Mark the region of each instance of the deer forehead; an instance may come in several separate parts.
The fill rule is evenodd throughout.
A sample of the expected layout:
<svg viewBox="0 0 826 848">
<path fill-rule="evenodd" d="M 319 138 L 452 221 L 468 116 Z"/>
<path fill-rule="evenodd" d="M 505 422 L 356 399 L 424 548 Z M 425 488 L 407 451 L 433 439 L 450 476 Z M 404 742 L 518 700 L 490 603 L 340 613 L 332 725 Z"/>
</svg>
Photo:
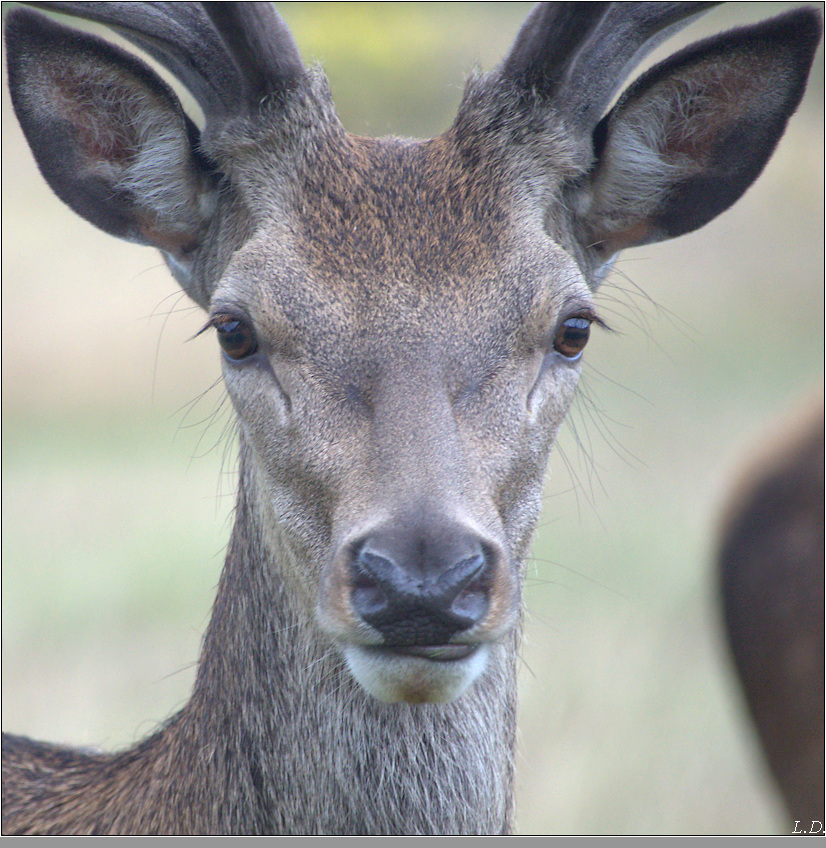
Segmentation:
<svg viewBox="0 0 826 848">
<path fill-rule="evenodd" d="M 273 180 L 269 217 L 259 222 L 255 236 L 236 253 L 213 296 L 213 310 L 234 304 L 244 309 L 261 332 L 273 341 L 287 340 L 293 351 L 380 349 L 390 345 L 455 352 L 456 347 L 501 352 L 518 341 L 524 346 L 540 344 L 569 301 L 589 303 L 591 295 L 574 259 L 548 235 L 542 210 L 530 205 L 506 166 L 494 157 L 468 157 L 447 136 L 424 142 L 344 136 L 319 154 L 288 189 Z"/>
</svg>

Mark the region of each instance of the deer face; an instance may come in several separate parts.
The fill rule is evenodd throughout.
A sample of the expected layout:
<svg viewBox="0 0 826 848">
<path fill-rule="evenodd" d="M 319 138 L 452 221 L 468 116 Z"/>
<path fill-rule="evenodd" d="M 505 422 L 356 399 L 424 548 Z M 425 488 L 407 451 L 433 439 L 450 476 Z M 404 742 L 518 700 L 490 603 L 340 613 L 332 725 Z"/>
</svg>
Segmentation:
<svg viewBox="0 0 826 848">
<path fill-rule="evenodd" d="M 372 694 L 384 700 L 430 701 L 454 698 L 484 670 L 487 655 L 516 625 L 520 604 L 521 561 L 537 516 L 546 457 L 574 393 L 593 309 L 589 291 L 573 259 L 546 234 L 541 216 L 523 215 L 498 174 L 489 169 L 476 175 L 463 171 L 444 139 L 428 143 L 377 142 L 348 139 L 329 160 L 314 162 L 315 171 L 328 171 L 321 184 L 293 198 L 289 223 L 269 220 L 236 254 L 212 297 L 210 318 L 224 349 L 224 374 L 278 539 L 286 532 L 308 568 L 287 576 L 323 631 L 341 648 L 356 679 Z"/>
<path fill-rule="evenodd" d="M 224 350 L 226 384 L 240 419 L 244 495 L 253 488 L 260 530 L 282 566 L 279 576 L 323 636 L 338 645 L 363 688 L 384 700 L 430 701 L 456 698 L 515 627 L 520 603 L 520 564 L 536 517 L 547 454 L 572 398 L 593 312 L 590 295 L 616 251 L 690 232 L 728 208 L 759 174 L 801 97 L 821 30 L 817 14 L 807 9 L 694 45 L 646 71 L 610 106 L 631 68 L 666 34 L 707 4 L 637 4 L 539 4 L 530 15 L 498 70 L 469 82 L 454 126 L 429 143 L 357 139 L 343 132 L 322 76 L 304 68 L 290 34 L 269 4 L 175 4 L 132 15 L 130 4 L 78 4 L 76 12 L 124 30 L 186 83 L 205 113 L 203 133 L 187 120 L 175 96 L 155 73 L 127 53 L 24 12 L 11 16 L 7 32 L 10 86 L 18 116 L 45 177 L 60 197 L 91 222 L 115 235 L 160 247 L 184 290 L 206 309 Z"/>
</svg>

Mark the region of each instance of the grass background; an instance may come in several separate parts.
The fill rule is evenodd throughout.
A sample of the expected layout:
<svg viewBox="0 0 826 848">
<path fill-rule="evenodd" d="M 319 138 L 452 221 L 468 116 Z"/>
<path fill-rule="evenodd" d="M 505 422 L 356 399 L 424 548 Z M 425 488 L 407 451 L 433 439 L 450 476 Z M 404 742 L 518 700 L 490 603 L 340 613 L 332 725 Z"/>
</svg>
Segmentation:
<svg viewBox="0 0 826 848">
<path fill-rule="evenodd" d="M 820 52 L 805 101 L 763 176 L 735 207 L 697 233 L 623 254 L 597 302 L 617 333 L 597 333 L 589 346 L 580 395 L 551 460 L 545 508 L 529 569 L 518 763 L 518 830 L 522 833 L 782 833 L 788 830 L 744 714 L 721 640 L 712 557 L 716 518 L 734 468 L 770 422 L 793 407 L 823 376 L 823 58 Z M 115 748 L 140 738 L 185 701 L 222 562 L 235 483 L 231 419 L 219 380 L 218 355 L 210 336 L 189 340 L 203 318 L 180 294 L 156 254 L 97 232 L 54 199 L 39 176 L 13 116 L 3 87 L 3 175 L 2 714 L 4 729 L 56 741 Z M 507 50 L 530 4 L 284 4 L 279 5 L 307 61 L 323 60 L 345 125 L 356 133 L 430 135 L 447 127 L 459 101 L 465 74 L 475 63 L 489 69 Z M 726 27 L 767 17 L 797 4 L 740 2 L 712 11 L 655 55 Z"/>
</svg>

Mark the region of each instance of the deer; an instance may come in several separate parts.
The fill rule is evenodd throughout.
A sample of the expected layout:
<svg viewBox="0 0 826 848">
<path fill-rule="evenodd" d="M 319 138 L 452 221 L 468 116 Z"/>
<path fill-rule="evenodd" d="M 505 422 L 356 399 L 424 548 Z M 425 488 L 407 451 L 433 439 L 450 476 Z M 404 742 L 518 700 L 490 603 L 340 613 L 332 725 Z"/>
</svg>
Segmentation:
<svg viewBox="0 0 826 848">
<path fill-rule="evenodd" d="M 794 832 L 823 832 L 824 816 L 824 402 L 822 390 L 762 438 L 759 450 L 742 466 L 724 509 L 718 538 L 717 573 L 724 630 L 733 668 L 763 753 L 781 795 Z"/>
<path fill-rule="evenodd" d="M 649 52 L 713 3 L 545 3 L 533 8 L 498 67 L 469 76 L 455 122 L 430 140 L 355 137 L 340 125 L 323 71 L 306 67 L 285 23 L 270 3 L 55 3 L 48 9 L 108 26 L 171 73 L 203 110 L 203 127 L 186 114 L 176 94 L 139 55 L 24 8 L 9 13 L 5 29 L 9 84 L 15 112 L 45 181 L 70 208 L 106 233 L 158 249 L 180 287 L 207 314 L 204 329 L 218 340 L 224 384 L 238 420 L 239 477 L 234 523 L 190 698 L 180 711 L 134 747 L 112 753 L 77 750 L 6 733 L 2 738 L 4 834 L 494 834 L 512 831 L 518 664 L 525 560 L 538 517 L 547 458 L 576 391 L 590 329 L 603 325 L 594 297 L 620 251 L 692 232 L 729 208 L 759 176 L 802 97 L 822 28 L 818 13 L 805 8 L 697 43 L 660 62 L 620 90 Z"/>
</svg>

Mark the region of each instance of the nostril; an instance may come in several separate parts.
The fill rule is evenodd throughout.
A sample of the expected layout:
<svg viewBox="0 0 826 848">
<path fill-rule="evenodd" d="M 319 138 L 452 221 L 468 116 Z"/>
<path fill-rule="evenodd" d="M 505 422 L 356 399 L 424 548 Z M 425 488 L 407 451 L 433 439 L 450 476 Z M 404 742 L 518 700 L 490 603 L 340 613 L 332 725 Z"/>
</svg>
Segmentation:
<svg viewBox="0 0 826 848">
<path fill-rule="evenodd" d="M 439 578 L 438 586 L 446 608 L 466 630 L 484 617 L 488 607 L 489 579 L 488 558 L 482 551 L 461 561 L 448 570 Z"/>
<path fill-rule="evenodd" d="M 485 556 L 481 554 L 474 558 L 475 570 L 469 577 L 465 585 L 460 589 L 451 606 L 451 612 L 456 616 L 467 621 L 467 628 L 481 620 L 487 612 L 490 587 L 490 570 L 487 566 L 489 561 Z"/>
<path fill-rule="evenodd" d="M 352 571 L 351 588 L 351 604 L 361 617 L 367 620 L 380 614 L 387 606 L 388 601 L 387 596 L 381 587 L 380 581 L 375 577 L 376 570 L 382 570 L 386 572 L 392 565 L 389 561 L 367 552 L 363 549 L 354 556 Z"/>
</svg>

